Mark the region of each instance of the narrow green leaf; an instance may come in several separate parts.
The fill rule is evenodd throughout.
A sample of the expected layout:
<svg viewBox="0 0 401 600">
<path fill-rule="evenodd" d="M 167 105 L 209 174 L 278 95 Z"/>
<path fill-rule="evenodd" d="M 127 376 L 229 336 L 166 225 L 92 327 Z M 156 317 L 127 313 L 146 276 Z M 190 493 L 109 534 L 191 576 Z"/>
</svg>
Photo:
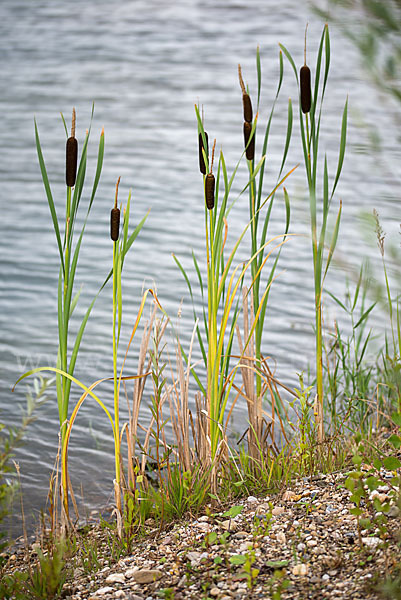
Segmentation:
<svg viewBox="0 0 401 600">
<path fill-rule="evenodd" d="M 353 329 L 357 329 L 359 326 L 361 324 L 366 320 L 368 316 L 375 306 L 376 306 L 377 302 L 374 302 L 362 315 L 358 321 L 354 326 Z"/>
<path fill-rule="evenodd" d="M 43 157 L 38 131 L 36 119 L 34 121 L 36 146 L 42 178 L 44 185 L 52 218 L 54 230 L 56 235 L 57 243 L 59 251 L 61 266 L 62 264 L 63 273 L 64 275 L 64 260 L 62 244 L 59 227 L 58 220 L 51 190 Z"/>
<path fill-rule="evenodd" d="M 345 151 L 346 145 L 347 121 L 347 114 L 348 100 L 347 98 L 345 105 L 343 113 L 342 122 L 341 132 L 340 149 L 338 163 L 337 171 L 331 195 L 332 198 L 336 188 L 341 172 L 344 160 Z"/>
<path fill-rule="evenodd" d="M 88 209 L 88 213 L 90 211 L 97 189 L 101 173 L 103 164 L 104 152 L 104 131 L 102 130 L 100 137 L 98 152 L 97 164 L 94 181 Z"/>
</svg>

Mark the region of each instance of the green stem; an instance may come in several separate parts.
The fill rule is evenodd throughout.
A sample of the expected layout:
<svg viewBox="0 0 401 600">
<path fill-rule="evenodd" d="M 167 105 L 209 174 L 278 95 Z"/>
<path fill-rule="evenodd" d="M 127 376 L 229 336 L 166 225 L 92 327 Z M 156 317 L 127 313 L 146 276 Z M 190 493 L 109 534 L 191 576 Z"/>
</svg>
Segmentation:
<svg viewBox="0 0 401 600">
<path fill-rule="evenodd" d="M 119 407 L 117 365 L 117 349 L 116 330 L 117 308 L 117 295 L 118 251 L 118 241 L 115 241 L 113 245 L 113 367 L 114 389 L 114 417 L 115 439 L 115 477 L 118 487 L 120 483 L 120 458 L 119 435 Z"/>
</svg>

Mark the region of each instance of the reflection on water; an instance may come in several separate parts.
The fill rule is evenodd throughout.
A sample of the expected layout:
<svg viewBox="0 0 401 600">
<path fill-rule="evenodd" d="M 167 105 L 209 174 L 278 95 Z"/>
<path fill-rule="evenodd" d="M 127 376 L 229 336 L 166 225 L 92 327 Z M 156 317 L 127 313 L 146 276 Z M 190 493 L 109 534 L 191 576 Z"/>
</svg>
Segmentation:
<svg viewBox="0 0 401 600">
<path fill-rule="evenodd" d="M 311 65 L 323 25 L 302 3 L 286 0 L 279 5 L 270 0 L 216 2 L 183 0 L 171 4 L 159 1 L 81 1 L 74 11 L 68 1 L 3 0 L 0 7 L 0 32 L 4 89 L 0 99 L 2 119 L 0 153 L 2 219 L 0 315 L 1 415 L 8 423 L 18 423 L 25 392 L 23 383 L 12 395 L 11 388 L 20 373 L 37 366 L 54 364 L 57 345 L 56 312 L 58 266 L 56 244 L 36 156 L 33 133 L 33 117 L 37 120 L 48 171 L 59 211 L 64 203 L 64 133 L 59 111 L 69 116 L 73 105 L 77 110 L 77 130 L 81 143 L 95 100 L 95 116 L 89 153 L 88 182 L 93 178 L 98 137 L 104 125 L 106 146 L 104 170 L 82 250 L 77 285 L 84 284 L 77 314 L 82 314 L 112 264 L 108 219 L 117 177 L 121 175 L 120 200 L 127 197 L 130 186 L 133 190 L 133 220 L 136 224 L 150 207 L 150 216 L 125 265 L 124 284 L 125 315 L 121 348 L 127 343 L 143 286 L 156 285 L 163 306 L 175 320 L 183 299 L 180 331 L 184 345 L 188 345 L 194 323 L 186 286 L 171 257 L 173 251 L 191 272 L 191 250 L 202 260 L 204 247 L 201 179 L 199 175 L 194 102 L 204 104 L 206 129 L 223 149 L 230 173 L 242 151 L 241 95 L 237 79 L 237 65 L 240 61 L 252 95 L 256 94 L 255 48 L 260 43 L 264 79 L 259 123 L 266 121 L 275 92 L 278 72 L 278 42 L 282 42 L 302 62 L 304 26 L 307 20 Z M 375 249 L 365 245 L 357 230 L 361 211 L 378 208 L 384 228 L 392 235 L 397 182 L 394 176 L 400 158 L 392 123 L 392 109 L 364 79 L 355 51 L 336 29 L 332 31 L 332 70 L 323 120 L 324 150 L 331 164 L 336 166 L 341 113 L 346 94 L 350 95 L 351 119 L 346 163 L 337 196 L 343 200 L 343 222 L 338 253 L 356 266 L 367 253 L 376 256 Z M 277 375 L 291 386 L 313 358 L 313 296 L 309 239 L 301 236 L 288 242 L 280 264 L 281 275 L 272 288 L 264 339 L 265 351 L 277 367 Z M 89 506 L 107 503 L 113 468 L 113 449 L 108 423 L 90 401 L 80 412 L 71 440 L 71 472 L 78 487 L 83 483 L 83 499 Z M 58 413 L 54 391 L 28 432 L 25 446 L 18 452 L 28 518 L 42 507 L 58 441 Z M 111 373 L 111 292 L 107 289 L 98 299 L 83 341 L 77 375 L 87 383 Z M 286 65 L 282 99 L 273 125 L 267 159 L 266 194 L 274 187 L 283 149 L 288 96 L 296 98 L 292 74 Z M 305 184 L 301 171 L 287 183 L 292 202 L 292 233 L 308 234 L 308 211 L 305 207 Z M 230 219 L 230 239 L 235 240 L 247 219 L 248 199 L 239 198 Z M 383 139 L 382 155 L 368 152 L 369 137 L 359 120 L 377 124 Z M 272 214 L 271 235 L 283 232 L 284 205 L 278 200 Z M 339 296 L 344 292 L 344 275 L 340 268 L 333 268 L 327 286 Z M 246 426 L 245 406 L 238 406 L 232 428 L 241 432 Z M 290 168 L 300 161 L 300 149 L 295 143 L 287 162 Z M 232 191 L 237 195 L 246 179 L 244 164 Z M 110 389 L 106 385 L 103 395 L 110 402 Z M 326 321 L 334 316 L 331 307 Z M 246 257 L 245 247 L 238 259 Z"/>
</svg>

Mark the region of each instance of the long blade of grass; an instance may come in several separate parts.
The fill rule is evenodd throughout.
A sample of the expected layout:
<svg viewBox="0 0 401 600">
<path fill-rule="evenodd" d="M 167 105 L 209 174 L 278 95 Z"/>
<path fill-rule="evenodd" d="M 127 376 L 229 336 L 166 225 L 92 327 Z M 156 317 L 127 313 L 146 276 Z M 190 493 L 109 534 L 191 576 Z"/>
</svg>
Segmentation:
<svg viewBox="0 0 401 600">
<path fill-rule="evenodd" d="M 334 183 L 332 192 L 331 197 L 333 197 L 336 188 L 341 172 L 344 160 L 346 144 L 347 121 L 347 117 L 348 97 L 347 99 L 344 108 L 342 120 L 340 147 L 337 171 Z"/>
<path fill-rule="evenodd" d="M 100 137 L 98 152 L 97 164 L 94 181 L 88 209 L 88 213 L 90 211 L 97 189 L 101 173 L 103 164 L 104 152 L 104 130 L 103 128 Z"/>
<path fill-rule="evenodd" d="M 51 214 L 54 229 L 56 236 L 59 251 L 60 259 L 64 275 L 64 261 L 63 250 L 59 227 L 57 215 L 49 182 L 41 148 L 36 119 L 34 120 L 35 132 L 35 138 L 37 151 L 41 173 Z"/>
</svg>

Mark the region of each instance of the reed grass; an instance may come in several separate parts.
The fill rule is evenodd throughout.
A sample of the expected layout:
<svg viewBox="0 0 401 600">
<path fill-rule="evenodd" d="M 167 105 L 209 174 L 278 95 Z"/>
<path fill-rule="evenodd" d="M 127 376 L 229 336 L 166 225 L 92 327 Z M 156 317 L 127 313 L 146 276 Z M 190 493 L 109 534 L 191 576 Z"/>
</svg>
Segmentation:
<svg viewBox="0 0 401 600">
<path fill-rule="evenodd" d="M 321 201 L 318 201 L 318 182 L 320 158 L 319 152 L 320 130 L 323 104 L 330 67 L 330 40 L 328 27 L 326 24 L 321 37 L 316 61 L 314 89 L 312 94 L 310 111 L 304 113 L 302 107 L 302 95 L 299 108 L 300 129 L 306 175 L 309 194 L 309 204 L 313 262 L 315 318 L 316 378 L 316 395 L 315 414 L 318 427 L 318 442 L 324 442 L 324 408 L 323 371 L 323 334 L 322 311 L 322 297 L 325 279 L 333 256 L 337 241 L 340 224 L 342 205 L 340 200 L 330 241 L 326 242 L 328 235 L 329 217 L 334 195 L 341 173 L 345 156 L 346 140 L 348 99 L 345 103 L 342 118 L 340 142 L 338 162 L 335 177 L 330 192 L 327 154 L 324 158 L 323 169 L 323 191 Z M 291 65 L 296 78 L 298 89 L 300 85 L 296 65 L 291 55 L 281 43 L 280 47 Z M 306 62 L 306 34 L 305 36 L 305 64 Z M 322 69 L 323 76 L 321 81 Z"/>
</svg>

